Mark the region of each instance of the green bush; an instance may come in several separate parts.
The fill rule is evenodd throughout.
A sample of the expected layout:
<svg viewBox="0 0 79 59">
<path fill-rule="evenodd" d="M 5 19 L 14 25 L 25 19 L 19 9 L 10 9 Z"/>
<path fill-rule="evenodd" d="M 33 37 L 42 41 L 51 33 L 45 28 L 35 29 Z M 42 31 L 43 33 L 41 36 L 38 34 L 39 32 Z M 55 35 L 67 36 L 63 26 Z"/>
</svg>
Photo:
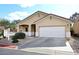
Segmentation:
<svg viewBox="0 0 79 59">
<path fill-rule="evenodd" d="M 17 43 L 20 42 L 16 39 L 15 39 L 11 42 L 13 43 Z"/>
<path fill-rule="evenodd" d="M 14 35 L 16 39 L 24 39 L 25 37 L 25 33 L 19 32 Z"/>
<path fill-rule="evenodd" d="M 18 43 L 19 42 L 16 36 L 13 36 L 12 39 L 12 43 Z"/>
<path fill-rule="evenodd" d="M 18 38 L 16 36 L 12 36 L 12 40 L 14 40 Z"/>
<path fill-rule="evenodd" d="M 18 39 L 24 39 L 25 37 L 25 33 L 19 32 L 15 34 L 12 38 L 12 43 L 18 43 L 19 42 Z"/>
</svg>

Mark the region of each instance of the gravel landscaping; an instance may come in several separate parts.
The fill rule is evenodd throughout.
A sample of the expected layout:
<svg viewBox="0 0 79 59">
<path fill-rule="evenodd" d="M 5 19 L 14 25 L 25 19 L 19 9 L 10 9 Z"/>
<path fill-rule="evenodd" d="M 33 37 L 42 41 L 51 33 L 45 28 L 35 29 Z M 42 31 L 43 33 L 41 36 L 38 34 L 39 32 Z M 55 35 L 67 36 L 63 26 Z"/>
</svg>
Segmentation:
<svg viewBox="0 0 79 59">
<path fill-rule="evenodd" d="M 10 46 L 11 47 L 10 45 L 13 45 L 16 46 L 15 49 L 25 44 L 37 39 L 38 38 L 28 37 L 24 39 L 17 39 L 20 41 L 17 43 L 12 43 L 12 40 L 10 39 L 8 40 L 7 38 L 3 39 L 0 40 L 0 44 L 1 44 L 0 48 L 7 48 Z M 3 45 L 8 45 L 8 47 L 7 47 Z M 3 46 L 4 46 L 5 47 L 3 47 Z M 12 47 L 13 47 L 14 46 L 12 46 Z"/>
<path fill-rule="evenodd" d="M 69 41 L 70 44 L 75 54 L 79 54 L 79 38 L 77 37 L 71 37 Z"/>
</svg>

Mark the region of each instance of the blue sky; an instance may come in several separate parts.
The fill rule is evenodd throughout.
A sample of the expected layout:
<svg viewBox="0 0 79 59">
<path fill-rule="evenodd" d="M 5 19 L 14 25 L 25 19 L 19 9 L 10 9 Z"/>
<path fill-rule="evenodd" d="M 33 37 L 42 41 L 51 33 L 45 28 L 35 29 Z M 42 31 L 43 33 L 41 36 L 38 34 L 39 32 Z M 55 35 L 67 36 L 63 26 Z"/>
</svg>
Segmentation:
<svg viewBox="0 0 79 59">
<path fill-rule="evenodd" d="M 29 6 L 22 4 L 0 4 L 0 18 L 5 18 L 12 21 L 12 20 L 16 20 L 21 19 L 21 20 L 33 13 L 39 10 L 42 11 L 49 13 L 51 13 L 62 16 L 68 18 L 74 13 L 77 12 L 79 12 L 79 5 L 72 4 L 74 5 L 70 4 L 37 4 Z"/>
</svg>

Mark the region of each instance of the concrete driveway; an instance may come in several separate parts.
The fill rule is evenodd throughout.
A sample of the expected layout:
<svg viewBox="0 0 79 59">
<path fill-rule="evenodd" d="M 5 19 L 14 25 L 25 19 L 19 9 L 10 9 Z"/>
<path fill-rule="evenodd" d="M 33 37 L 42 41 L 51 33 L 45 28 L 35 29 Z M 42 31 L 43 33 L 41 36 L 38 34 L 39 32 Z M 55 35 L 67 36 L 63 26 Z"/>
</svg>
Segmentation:
<svg viewBox="0 0 79 59">
<path fill-rule="evenodd" d="M 25 51 L 34 52 L 48 54 L 55 54 L 53 55 L 58 54 L 67 54 L 65 55 L 69 54 L 73 54 L 72 48 L 68 45 L 68 42 L 66 45 L 66 39 L 64 38 L 37 38 L 37 39 L 25 44 L 21 46 L 19 46 L 19 49 Z"/>
<path fill-rule="evenodd" d="M 21 46 L 20 45 L 19 49 L 23 48 L 21 49 L 26 48 L 39 47 L 62 47 L 66 46 L 66 42 L 65 44 L 66 40 L 65 38 L 37 38 L 36 40 L 32 41 Z"/>
</svg>

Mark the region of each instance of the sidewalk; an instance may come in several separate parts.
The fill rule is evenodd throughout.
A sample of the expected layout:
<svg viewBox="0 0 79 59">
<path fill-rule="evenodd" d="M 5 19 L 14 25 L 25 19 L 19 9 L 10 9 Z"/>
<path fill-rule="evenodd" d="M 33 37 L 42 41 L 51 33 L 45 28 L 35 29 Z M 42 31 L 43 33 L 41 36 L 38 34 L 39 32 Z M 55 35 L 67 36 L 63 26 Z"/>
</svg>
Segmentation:
<svg viewBox="0 0 79 59">
<path fill-rule="evenodd" d="M 73 51 L 68 42 L 66 42 L 66 45 L 68 46 L 64 47 L 42 47 L 30 48 L 21 49 L 21 50 L 31 52 L 41 53 L 51 55 L 74 55 Z"/>
</svg>

